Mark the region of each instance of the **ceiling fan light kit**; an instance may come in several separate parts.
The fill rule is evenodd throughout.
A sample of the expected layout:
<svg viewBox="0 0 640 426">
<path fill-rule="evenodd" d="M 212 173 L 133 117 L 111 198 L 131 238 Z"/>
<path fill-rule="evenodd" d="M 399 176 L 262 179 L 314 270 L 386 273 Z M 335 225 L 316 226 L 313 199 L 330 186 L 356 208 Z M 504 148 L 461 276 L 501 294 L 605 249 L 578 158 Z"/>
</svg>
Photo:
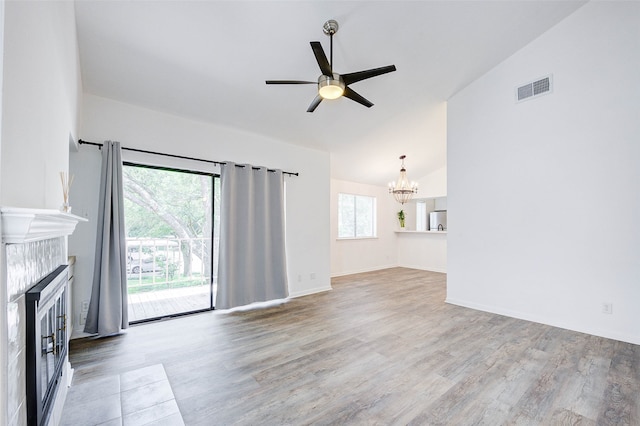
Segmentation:
<svg viewBox="0 0 640 426">
<path fill-rule="evenodd" d="M 340 74 L 333 72 L 333 36 L 339 29 L 338 23 L 334 20 L 328 20 L 323 26 L 323 32 L 330 37 L 330 60 L 328 60 L 320 42 L 316 41 L 310 42 L 313 51 L 322 74 L 317 79 L 317 95 L 308 108 L 306 112 L 313 112 L 324 99 L 330 100 L 337 99 L 343 96 L 348 98 L 368 108 L 374 105 L 349 87 L 350 84 L 366 79 L 391 72 L 396 71 L 395 65 L 391 65 L 347 74 Z M 316 82 L 311 81 L 289 80 L 267 80 L 265 84 L 316 84 Z"/>
<path fill-rule="evenodd" d="M 341 76 L 337 74 L 333 74 L 333 78 L 325 75 L 321 75 L 318 80 L 318 90 L 319 94 L 323 99 L 327 99 L 331 100 L 336 99 L 340 97 L 344 94 L 345 86 L 344 82 L 342 80 Z"/>
</svg>

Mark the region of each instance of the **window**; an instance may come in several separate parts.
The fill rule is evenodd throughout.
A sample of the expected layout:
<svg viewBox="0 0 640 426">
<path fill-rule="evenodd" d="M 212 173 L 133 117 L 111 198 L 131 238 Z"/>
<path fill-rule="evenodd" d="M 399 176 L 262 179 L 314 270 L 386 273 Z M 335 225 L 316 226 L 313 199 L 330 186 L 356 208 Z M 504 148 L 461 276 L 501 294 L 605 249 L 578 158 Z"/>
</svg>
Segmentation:
<svg viewBox="0 0 640 426">
<path fill-rule="evenodd" d="M 340 193 L 338 196 L 338 238 L 371 238 L 376 236 L 375 232 L 376 228 L 376 201 L 375 197 Z"/>
</svg>

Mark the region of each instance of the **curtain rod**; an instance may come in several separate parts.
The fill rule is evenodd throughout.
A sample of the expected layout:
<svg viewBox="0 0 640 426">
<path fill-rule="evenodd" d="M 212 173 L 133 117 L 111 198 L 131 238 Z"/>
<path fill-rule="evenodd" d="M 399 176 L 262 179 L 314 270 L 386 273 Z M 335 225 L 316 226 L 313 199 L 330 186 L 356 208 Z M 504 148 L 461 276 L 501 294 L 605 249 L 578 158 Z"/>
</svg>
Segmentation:
<svg viewBox="0 0 640 426">
<path fill-rule="evenodd" d="M 197 158 L 164 153 L 138 149 L 123 147 L 120 148 L 123 150 L 125 150 L 143 153 L 158 155 L 174 158 L 184 159 L 210 163 L 218 165 L 225 165 L 227 162 L 216 161 Z M 94 142 L 90 142 L 80 139 L 77 143 L 86 145 L 97 146 L 100 150 L 104 144 Z M 291 172 L 283 171 L 282 173 L 287 175 L 294 176 L 299 176 L 299 172 Z M 275 172 L 275 169 L 266 169 L 270 172 Z M 236 163 L 236 167 L 244 167 L 246 166 L 237 164 Z M 252 169 L 259 170 L 256 166 Z"/>
</svg>

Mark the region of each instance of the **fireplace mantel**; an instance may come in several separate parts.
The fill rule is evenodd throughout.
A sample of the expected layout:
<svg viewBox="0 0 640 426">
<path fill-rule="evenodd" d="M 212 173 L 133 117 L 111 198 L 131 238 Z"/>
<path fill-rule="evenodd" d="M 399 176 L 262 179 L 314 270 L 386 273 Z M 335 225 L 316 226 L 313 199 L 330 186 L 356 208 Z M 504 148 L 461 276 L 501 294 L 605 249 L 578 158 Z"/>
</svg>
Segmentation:
<svg viewBox="0 0 640 426">
<path fill-rule="evenodd" d="M 57 210 L 49 209 L 39 209 L 8 207 L 1 207 L 0 212 L 2 216 L 2 242 L 7 244 L 18 243 L 24 243 L 66 236 L 71 235 L 79 222 L 86 222 L 88 219 L 68 213 L 61 212 Z"/>
</svg>

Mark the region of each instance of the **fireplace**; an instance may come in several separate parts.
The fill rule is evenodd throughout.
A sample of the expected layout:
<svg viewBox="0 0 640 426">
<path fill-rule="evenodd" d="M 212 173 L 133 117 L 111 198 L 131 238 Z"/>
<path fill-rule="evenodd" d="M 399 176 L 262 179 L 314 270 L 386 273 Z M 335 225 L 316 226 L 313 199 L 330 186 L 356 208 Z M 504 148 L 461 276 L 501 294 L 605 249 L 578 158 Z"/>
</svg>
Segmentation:
<svg viewBox="0 0 640 426">
<path fill-rule="evenodd" d="M 74 230 L 77 224 L 88 219 L 53 210 L 0 207 L 0 227 L 2 231 L 2 245 L 0 251 L 0 306 L 0 396 L 0 424 L 16 425 L 37 424 L 58 425 L 72 372 L 67 353 L 68 338 L 64 313 L 69 307 L 69 290 L 67 266 L 68 259 L 67 238 Z"/>
<path fill-rule="evenodd" d="M 64 364 L 68 351 L 67 336 L 67 289 L 68 277 L 66 265 L 61 265 L 26 292 L 26 385 L 27 425 L 38 425 L 47 424 L 51 413 L 51 406 L 58 387 L 61 383 Z"/>
</svg>

